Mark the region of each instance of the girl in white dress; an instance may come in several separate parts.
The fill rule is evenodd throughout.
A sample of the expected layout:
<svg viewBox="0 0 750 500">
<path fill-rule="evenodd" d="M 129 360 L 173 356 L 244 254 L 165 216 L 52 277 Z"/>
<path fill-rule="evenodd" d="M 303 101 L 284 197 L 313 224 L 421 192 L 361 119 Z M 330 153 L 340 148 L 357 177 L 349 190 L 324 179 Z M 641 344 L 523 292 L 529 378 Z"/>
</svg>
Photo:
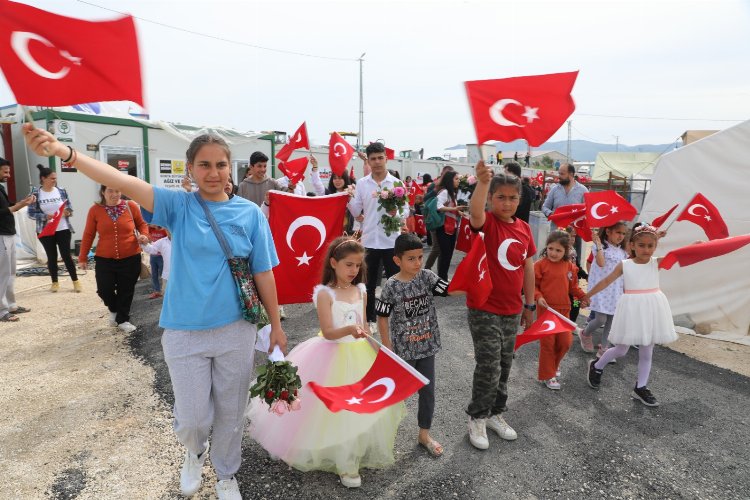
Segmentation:
<svg viewBox="0 0 750 500">
<path fill-rule="evenodd" d="M 366 302 L 364 248 L 359 242 L 349 237 L 339 237 L 331 242 L 327 253 L 321 285 L 316 286 L 313 294 L 322 332 L 295 347 L 286 358 L 298 367 L 298 373 L 304 385 L 300 391 L 301 409 L 279 415 L 269 412 L 269 407 L 258 398 L 252 398 L 248 412 L 251 436 L 273 456 L 302 471 L 320 470 L 338 474 L 343 485 L 350 488 L 361 486 L 360 468 L 386 468 L 394 463 L 393 451 L 397 429 L 404 414 L 404 404 L 400 403 L 371 414 L 363 414 L 344 411 L 333 413 L 313 394 L 307 383 L 313 381 L 324 386 L 337 386 L 350 384 L 362 379 L 373 363 L 378 352 L 366 338 L 369 333 L 365 320 Z"/>
<path fill-rule="evenodd" d="M 598 360 L 592 360 L 589 364 L 587 380 L 592 388 L 599 389 L 603 368 L 611 361 L 626 354 L 630 346 L 639 345 L 638 379 L 634 389 L 634 397 L 648 406 L 659 406 L 658 401 L 648 389 L 647 384 L 650 373 L 654 345 L 669 343 L 677 340 L 670 307 L 666 297 L 659 288 L 658 264 L 661 258 L 653 257 L 660 234 L 654 226 L 644 225 L 635 229 L 631 238 L 631 258 L 622 262 L 615 267 L 614 271 L 601 281 L 588 292 L 586 299 L 597 294 L 623 275 L 624 292 L 617 303 L 609 339 L 614 346 L 606 351 Z"/>
</svg>

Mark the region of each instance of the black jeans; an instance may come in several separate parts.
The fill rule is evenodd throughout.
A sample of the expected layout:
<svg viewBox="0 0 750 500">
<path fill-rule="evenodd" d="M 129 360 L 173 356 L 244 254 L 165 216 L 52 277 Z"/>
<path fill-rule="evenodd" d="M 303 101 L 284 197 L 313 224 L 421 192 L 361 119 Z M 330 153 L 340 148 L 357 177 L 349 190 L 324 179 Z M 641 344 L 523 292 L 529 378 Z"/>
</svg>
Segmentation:
<svg viewBox="0 0 750 500">
<path fill-rule="evenodd" d="M 376 249 L 366 248 L 365 255 L 365 263 L 367 267 L 367 280 L 366 284 L 367 294 L 367 303 L 366 308 L 367 322 L 376 322 L 375 307 L 375 290 L 379 281 L 379 272 L 381 263 L 382 263 L 386 276 L 390 277 L 400 271 L 393 260 L 394 252 L 393 248 L 387 249 Z"/>
<path fill-rule="evenodd" d="M 58 231 L 53 235 L 39 238 L 47 257 L 47 266 L 53 283 L 58 282 L 58 247 L 59 249 L 59 254 L 63 261 L 70 276 L 73 281 L 77 281 L 77 273 L 75 265 L 70 253 L 71 231 L 68 229 Z"/>
<path fill-rule="evenodd" d="M 96 266 L 95 275 L 97 286 L 97 293 L 111 312 L 115 312 L 117 325 L 130 320 L 129 314 L 134 294 L 134 289 L 140 274 L 141 254 L 136 255 L 122 259 L 114 259 L 99 257 L 95 257 Z"/>
<path fill-rule="evenodd" d="M 418 411 L 417 418 L 419 429 L 430 429 L 433 418 L 435 405 L 435 355 L 415 360 L 404 360 L 429 380 L 429 384 L 422 387 L 418 392 L 419 397 L 418 404 Z"/>
<path fill-rule="evenodd" d="M 446 234 L 443 227 L 440 227 L 435 230 L 437 236 L 438 244 L 440 249 L 440 253 L 438 257 L 437 275 L 441 278 L 447 281 L 448 279 L 448 273 L 455 246 L 456 234 L 450 235 Z"/>
</svg>

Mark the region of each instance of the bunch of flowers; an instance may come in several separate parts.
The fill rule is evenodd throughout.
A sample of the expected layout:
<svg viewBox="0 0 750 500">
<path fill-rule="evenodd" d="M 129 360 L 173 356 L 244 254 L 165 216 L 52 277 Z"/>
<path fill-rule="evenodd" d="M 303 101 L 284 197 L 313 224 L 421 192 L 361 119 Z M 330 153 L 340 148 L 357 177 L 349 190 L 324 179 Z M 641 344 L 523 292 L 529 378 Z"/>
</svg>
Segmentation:
<svg viewBox="0 0 750 500">
<path fill-rule="evenodd" d="M 475 185 L 477 181 L 476 176 L 469 174 L 464 174 L 459 177 L 459 185 L 458 190 L 469 192 L 473 191 Z"/>
<path fill-rule="evenodd" d="M 391 212 L 395 210 L 401 210 L 405 205 L 408 200 L 406 189 L 401 182 L 395 182 L 393 188 L 383 188 L 374 192 L 373 197 L 378 199 L 379 206 L 386 212 Z M 385 231 L 387 236 L 400 231 L 402 224 L 402 219 L 397 216 L 391 216 L 387 213 L 382 215 L 380 221 Z"/>
<path fill-rule="evenodd" d="M 298 368 L 288 361 L 269 361 L 266 365 L 258 368 L 256 382 L 250 389 L 250 397 L 261 397 L 269 406 L 269 410 L 279 416 L 288 411 L 298 411 L 301 407 L 301 401 L 298 396 L 298 392 L 301 387 L 301 380 L 297 373 Z"/>
</svg>

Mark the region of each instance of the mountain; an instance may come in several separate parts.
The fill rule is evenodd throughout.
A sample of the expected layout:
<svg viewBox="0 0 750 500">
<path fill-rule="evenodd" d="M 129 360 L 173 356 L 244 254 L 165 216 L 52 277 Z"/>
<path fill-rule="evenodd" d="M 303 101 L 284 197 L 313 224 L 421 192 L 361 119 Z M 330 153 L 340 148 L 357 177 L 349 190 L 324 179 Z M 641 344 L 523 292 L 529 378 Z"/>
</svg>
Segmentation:
<svg viewBox="0 0 750 500">
<path fill-rule="evenodd" d="M 571 140 L 571 155 L 574 161 L 595 161 L 596 157 L 599 152 L 649 152 L 664 153 L 674 148 L 674 143 L 670 144 L 651 145 L 651 144 L 633 146 L 597 143 L 584 140 Z M 524 140 L 517 140 L 509 143 L 496 142 L 495 146 L 497 150 L 506 152 L 521 151 L 526 151 L 528 146 Z M 563 154 L 567 154 L 567 141 L 551 141 L 544 144 L 534 150 L 547 151 L 551 150 L 557 151 Z M 466 145 L 460 144 L 449 148 L 445 150 L 465 149 Z"/>
</svg>

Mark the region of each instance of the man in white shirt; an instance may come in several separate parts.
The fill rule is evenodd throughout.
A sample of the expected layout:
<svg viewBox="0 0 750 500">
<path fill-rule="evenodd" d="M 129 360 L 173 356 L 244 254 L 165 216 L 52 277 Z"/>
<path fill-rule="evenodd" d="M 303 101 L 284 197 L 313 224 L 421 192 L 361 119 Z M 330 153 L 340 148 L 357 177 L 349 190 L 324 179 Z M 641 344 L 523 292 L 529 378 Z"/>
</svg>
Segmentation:
<svg viewBox="0 0 750 500">
<path fill-rule="evenodd" d="M 386 170 L 387 161 L 384 144 L 378 142 L 369 144 L 365 151 L 371 173 L 357 181 L 355 193 L 348 206 L 349 210 L 355 218 L 364 212 L 364 219 L 362 223 L 362 243 L 366 250 L 365 261 L 367 268 L 367 322 L 376 322 L 375 307 L 375 291 L 378 281 L 378 274 L 382 262 L 387 278 L 395 274 L 400 270 L 393 261 L 395 241 L 400 233 L 395 232 L 387 236 L 380 220 L 384 213 L 373 193 L 382 188 L 393 188 L 395 182 L 401 182 Z M 403 209 L 397 210 L 387 214 L 405 219 L 408 214 L 408 206 Z"/>
</svg>

